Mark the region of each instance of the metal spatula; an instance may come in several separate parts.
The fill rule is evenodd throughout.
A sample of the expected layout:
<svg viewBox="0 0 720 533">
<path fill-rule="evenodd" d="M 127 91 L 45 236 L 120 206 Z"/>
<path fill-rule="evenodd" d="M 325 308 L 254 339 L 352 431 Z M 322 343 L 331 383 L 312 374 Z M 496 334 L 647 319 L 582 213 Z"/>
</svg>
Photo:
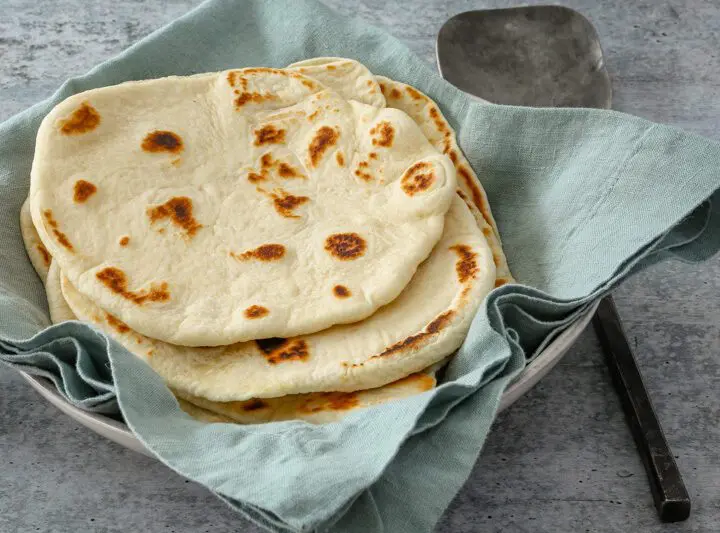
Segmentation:
<svg viewBox="0 0 720 533">
<path fill-rule="evenodd" d="M 597 32 L 587 19 L 574 10 L 559 6 L 532 6 L 526 7 L 465 12 L 452 18 L 445 23 L 438 34 L 437 59 L 441 75 L 459 88 L 475 96 L 494 103 L 546 107 L 587 107 L 610 108 L 612 93 Z M 633 354 L 624 332 L 612 298 L 608 296 L 601 302 L 593 321 L 606 356 L 606 361 L 639 452 L 648 475 L 655 504 L 660 518 L 664 522 L 684 521 L 690 514 L 690 499 L 649 397 Z"/>
</svg>

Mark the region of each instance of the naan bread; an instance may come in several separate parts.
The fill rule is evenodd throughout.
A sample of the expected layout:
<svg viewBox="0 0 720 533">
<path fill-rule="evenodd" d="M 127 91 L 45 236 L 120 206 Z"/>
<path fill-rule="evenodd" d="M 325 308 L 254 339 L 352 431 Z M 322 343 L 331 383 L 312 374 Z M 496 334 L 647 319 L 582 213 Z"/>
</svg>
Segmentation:
<svg viewBox="0 0 720 533">
<path fill-rule="evenodd" d="M 289 420 L 303 420 L 318 424 L 338 421 L 353 411 L 378 405 L 424 392 L 435 387 L 436 381 L 431 372 L 419 372 L 381 387 L 353 392 L 328 392 L 290 395 L 278 398 L 256 399 L 232 402 L 214 402 L 201 397 L 189 395 L 178 391 L 173 391 L 180 400 L 202 409 L 206 413 L 211 413 L 236 423 L 250 424 Z M 182 408 L 192 416 L 196 416 L 189 411 L 181 404 Z"/>
<path fill-rule="evenodd" d="M 486 193 L 480 181 L 458 145 L 455 133 L 437 105 L 427 96 L 409 85 L 381 76 L 376 77 L 384 95 L 386 95 L 388 107 L 399 109 L 406 113 L 415 121 L 432 145 L 450 157 L 456 169 L 458 188 L 464 197 L 470 200 L 475 207 L 476 219 L 492 250 L 497 271 L 496 287 L 509 283 L 514 281 L 503 250 L 499 232 L 490 207 Z"/>
<path fill-rule="evenodd" d="M 458 187 L 462 194 L 474 207 L 473 212 L 479 225 L 487 239 L 493 252 L 497 270 L 496 287 L 513 281 L 501 243 L 500 236 L 484 188 L 458 145 L 455 133 L 437 105 L 426 95 L 409 85 L 381 76 L 374 76 L 374 81 L 385 99 L 385 105 L 402 111 L 412 118 L 432 145 L 438 150 L 449 156 L 455 166 Z M 308 76 L 339 92 L 349 99 L 360 99 L 367 92 L 375 93 L 374 86 L 366 80 L 372 76 L 369 70 L 356 61 L 344 58 L 326 57 L 306 60 L 292 64 L 287 68 Z"/>
<path fill-rule="evenodd" d="M 400 110 L 378 107 L 385 101 L 370 77 L 359 100 L 346 100 L 342 95 L 360 92 L 344 85 L 333 91 L 314 79 L 293 71 L 259 68 L 188 77 L 132 82 L 74 95 L 57 106 L 44 120 L 39 130 L 32 172 L 30 201 L 32 217 L 42 240 L 77 291 L 142 334 L 184 346 L 215 346 L 259 338 L 296 336 L 363 319 L 399 295 L 442 234 L 444 216 L 456 189 L 455 169 L 450 159 L 430 144 L 414 121 Z"/>
<path fill-rule="evenodd" d="M 43 244 L 33 223 L 30 213 L 28 200 L 26 200 L 21 208 L 20 217 L 20 223 L 21 231 L 26 250 L 33 266 L 45 285 L 51 322 L 56 323 L 77 319 L 63 297 L 60 288 L 60 270 Z"/>
<path fill-rule="evenodd" d="M 52 258 L 49 252 L 41 240 L 39 235 L 33 223 L 30 211 L 29 200 L 26 199 L 21 208 L 20 215 L 20 227 L 22 236 L 27 253 L 33 267 L 43 282 L 46 280 Z"/>
<path fill-rule="evenodd" d="M 178 399 L 180 407 L 194 418 L 206 422 L 242 423 L 247 424 L 297 419 L 315 423 L 325 423 L 339 420 L 351 412 L 357 409 L 370 407 L 430 390 L 436 385 L 435 373 L 446 361 L 442 361 L 420 372 L 409 376 L 379 388 L 353 392 L 332 392 L 291 395 L 278 398 L 253 399 L 242 402 L 216 402 L 174 390 L 173 392 Z M 51 262 L 46 289 L 53 324 L 77 318 L 67 304 L 61 290 L 61 274 L 56 262 Z M 114 330 L 104 330 L 111 336 L 117 338 L 118 329 L 123 330 L 122 324 L 110 320 Z M 133 338 L 136 344 L 141 337 L 137 336 Z"/>
<path fill-rule="evenodd" d="M 481 302 L 494 285 L 495 269 L 491 251 L 471 212 L 458 195 L 447 214 L 443 236 L 428 259 L 421 265 L 410 283 L 398 298 L 362 322 L 334 327 L 308 336 L 240 343 L 224 347 L 206 348 L 189 348 L 154 340 L 136 333 L 126 324 L 100 308 L 74 288 L 65 276 L 62 280 L 62 291 L 70 307 L 80 319 L 91 323 L 113 336 L 129 350 L 146 360 L 179 393 L 223 402 L 275 397 L 311 392 L 346 392 L 379 387 L 419 371 L 443 359 L 459 347 Z"/>
</svg>

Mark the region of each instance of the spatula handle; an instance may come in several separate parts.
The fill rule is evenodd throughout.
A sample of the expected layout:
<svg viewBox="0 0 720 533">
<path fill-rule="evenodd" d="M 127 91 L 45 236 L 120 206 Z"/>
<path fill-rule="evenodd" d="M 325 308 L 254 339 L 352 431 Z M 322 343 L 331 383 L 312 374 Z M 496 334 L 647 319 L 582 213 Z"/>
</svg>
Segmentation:
<svg viewBox="0 0 720 533">
<path fill-rule="evenodd" d="M 606 361 L 617 393 L 621 400 L 625 415 L 648 476 L 655 505 L 661 522 L 676 522 L 686 520 L 690 513 L 691 501 L 644 384 L 638 367 L 624 332 L 613 300 L 609 295 L 600 302 L 593 323 L 606 356 Z"/>
</svg>

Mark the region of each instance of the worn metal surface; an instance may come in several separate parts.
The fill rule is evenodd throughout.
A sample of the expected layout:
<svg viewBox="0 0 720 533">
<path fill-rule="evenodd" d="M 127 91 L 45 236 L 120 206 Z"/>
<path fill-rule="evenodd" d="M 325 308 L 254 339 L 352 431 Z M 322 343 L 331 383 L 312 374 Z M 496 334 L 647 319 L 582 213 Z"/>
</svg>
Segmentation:
<svg viewBox="0 0 720 533">
<path fill-rule="evenodd" d="M 587 330 L 574 350 L 535 390 L 500 416 L 472 476 L 437 527 L 440 533 L 682 532 L 705 533 L 717 530 L 720 512 L 720 257 L 699 266 L 664 264 L 629 280 L 614 297 L 664 428 L 693 500 L 693 515 L 683 524 L 659 525 L 644 473 L 611 385 L 594 332 Z M 16 375 L 0 367 L 0 511 L 0 532 L 83 531 L 98 532 L 151 531 L 184 533 L 258 531 L 197 485 L 189 483 L 158 463 L 103 440 L 49 406 Z M 586 14 L 598 30 L 613 83 L 615 108 L 720 139 L 720 4 L 712 0 L 633 1 L 611 0 L 573 0 L 564 3 Z M 0 20 L 0 121 L 50 94 L 66 77 L 83 72 L 196 5 L 192 0 L 58 1 L 2 0 Z M 464 10 L 513 6 L 509 1 L 426 0 L 413 2 L 411 18 L 406 2 L 326 0 L 340 11 L 386 27 L 433 66 L 435 34 L 446 19 Z"/>
<path fill-rule="evenodd" d="M 598 35 L 591 23 L 577 11 L 561 6 L 526 7 L 469 11 L 452 17 L 439 30 L 437 42 L 437 61 L 443 77 L 462 90 L 493 103 L 542 107 L 580 107 L 611 108 L 611 89 Z"/>
</svg>

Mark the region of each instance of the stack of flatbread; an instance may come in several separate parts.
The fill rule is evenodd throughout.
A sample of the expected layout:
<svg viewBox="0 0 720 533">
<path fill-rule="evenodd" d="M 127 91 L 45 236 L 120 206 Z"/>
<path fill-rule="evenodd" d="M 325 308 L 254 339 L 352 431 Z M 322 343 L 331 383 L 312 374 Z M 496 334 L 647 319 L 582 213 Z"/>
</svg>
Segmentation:
<svg viewBox="0 0 720 533">
<path fill-rule="evenodd" d="M 257 68 L 135 82 L 88 91 L 65 99 L 45 118 L 38 133 L 29 196 L 21 212 L 21 225 L 29 257 L 45 283 L 52 321 L 78 320 L 90 323 L 145 361 L 162 376 L 189 415 L 211 422 L 254 423 L 298 418 L 317 423 L 333 421 L 355 410 L 426 391 L 436 385 L 435 372 L 462 343 L 475 313 L 490 289 L 512 280 L 485 194 L 456 141 L 455 134 L 435 103 L 412 87 L 374 74 L 355 60 L 319 57 L 281 69 Z"/>
</svg>

